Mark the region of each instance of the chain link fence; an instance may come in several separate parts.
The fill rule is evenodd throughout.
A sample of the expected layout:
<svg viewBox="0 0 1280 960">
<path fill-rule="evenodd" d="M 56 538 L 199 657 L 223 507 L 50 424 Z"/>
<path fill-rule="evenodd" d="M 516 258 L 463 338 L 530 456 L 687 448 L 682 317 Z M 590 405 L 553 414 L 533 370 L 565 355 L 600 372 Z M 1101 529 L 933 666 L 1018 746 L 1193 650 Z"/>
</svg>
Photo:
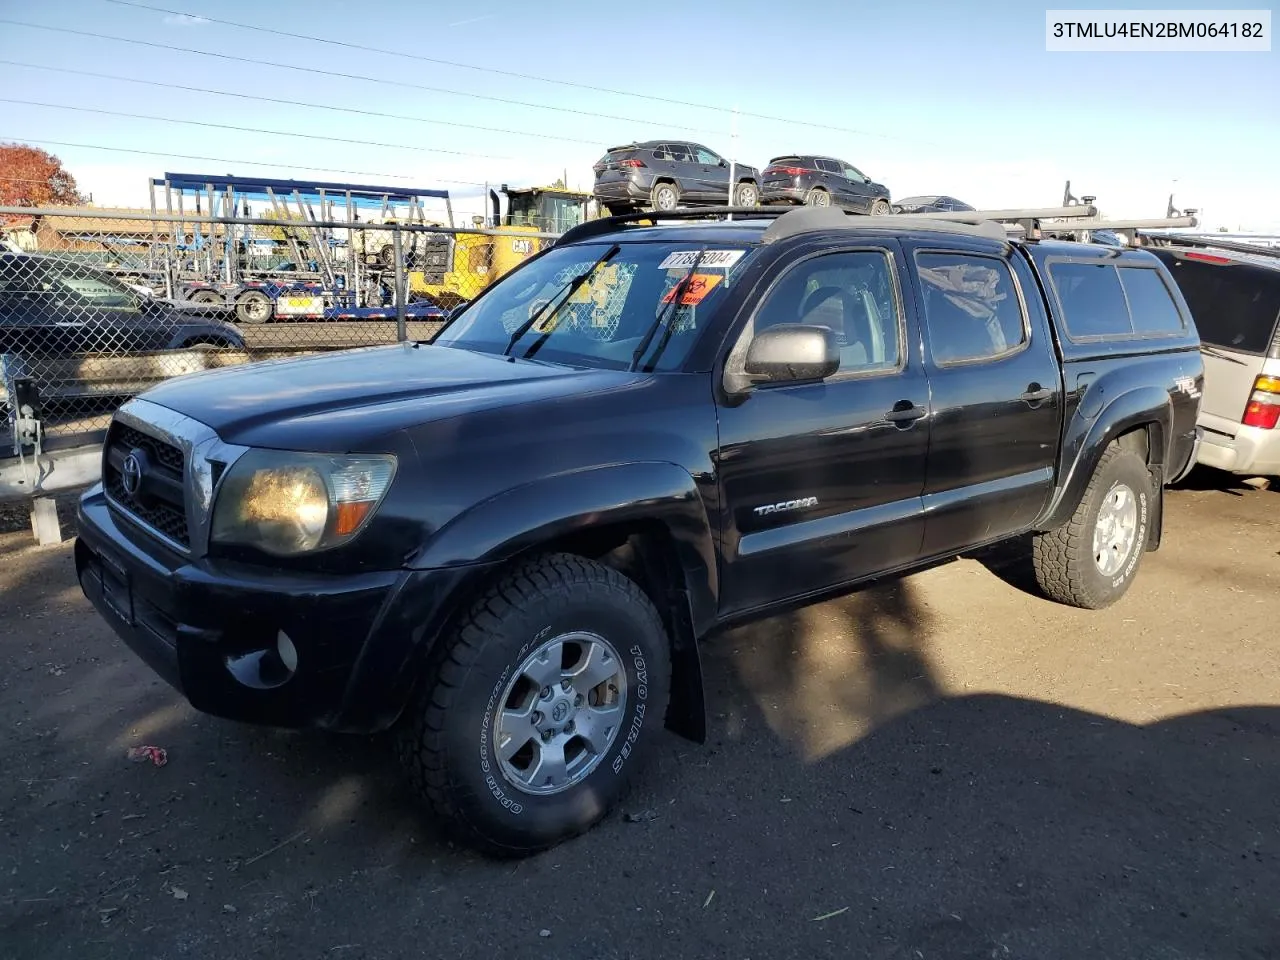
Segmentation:
<svg viewBox="0 0 1280 960">
<path fill-rule="evenodd" d="M 0 429 L 0 458 L 68 445 L 99 442 L 115 409 L 127 399 L 168 378 L 197 371 L 264 360 L 434 337 L 453 310 L 558 236 L 531 224 L 500 229 L 462 229 L 426 224 L 290 220 L 0 207 Z"/>
</svg>

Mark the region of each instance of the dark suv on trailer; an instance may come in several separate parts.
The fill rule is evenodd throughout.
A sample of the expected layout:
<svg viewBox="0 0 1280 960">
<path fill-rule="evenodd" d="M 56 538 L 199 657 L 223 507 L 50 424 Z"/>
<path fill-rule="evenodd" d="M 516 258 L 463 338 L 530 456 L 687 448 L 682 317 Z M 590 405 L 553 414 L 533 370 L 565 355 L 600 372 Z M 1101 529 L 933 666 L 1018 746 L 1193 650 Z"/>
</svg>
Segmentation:
<svg viewBox="0 0 1280 960">
<path fill-rule="evenodd" d="M 763 172 L 761 199 L 766 204 L 787 203 L 817 206 L 835 206 L 853 213 L 880 215 L 891 213 L 890 192 L 884 185 L 874 182 L 854 166 L 836 158 L 811 155 L 791 155 L 773 158 Z"/>
<path fill-rule="evenodd" d="M 407 780 L 459 839 L 507 856 L 546 848 L 597 823 L 617 801 L 666 724 L 694 740 L 706 737 L 698 643 L 715 631 L 1013 538 L 1030 540 L 1035 578 L 1050 598 L 1095 609 L 1120 599 L 1161 537 L 1162 489 L 1190 466 L 1203 367 L 1195 327 L 1167 271 L 1151 253 L 1085 244 L 1011 241 L 1002 227 L 804 207 L 725 222 L 637 223 L 706 217 L 702 210 L 587 221 L 497 281 L 454 315 L 435 340 L 202 373 L 157 387 L 118 411 L 103 447 L 103 480 L 81 499 L 75 560 L 83 590 L 116 631 L 198 709 L 242 721 L 358 732 L 393 730 Z"/>
<path fill-rule="evenodd" d="M 612 148 L 594 165 L 595 181 L 593 195 L 611 214 L 646 208 L 665 212 L 680 206 L 756 206 L 760 200 L 759 171 L 754 167 L 735 163 L 732 170 L 734 189 L 730 199 L 730 162 L 705 146 L 690 141 L 664 140 L 630 144 Z"/>
</svg>

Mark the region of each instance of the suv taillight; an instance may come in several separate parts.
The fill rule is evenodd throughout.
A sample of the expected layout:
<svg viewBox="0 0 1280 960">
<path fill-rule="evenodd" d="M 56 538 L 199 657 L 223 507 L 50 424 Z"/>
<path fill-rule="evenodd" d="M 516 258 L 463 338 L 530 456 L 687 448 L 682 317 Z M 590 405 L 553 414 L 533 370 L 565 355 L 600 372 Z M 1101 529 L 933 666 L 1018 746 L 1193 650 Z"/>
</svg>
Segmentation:
<svg viewBox="0 0 1280 960">
<path fill-rule="evenodd" d="M 764 173 L 782 173 L 791 176 L 798 176 L 808 172 L 807 168 L 792 166 L 771 166 L 764 171 Z"/>
<path fill-rule="evenodd" d="M 1260 375 L 1255 378 L 1252 392 L 1242 420 L 1243 425 L 1265 429 L 1274 429 L 1280 421 L 1280 377 Z"/>
<path fill-rule="evenodd" d="M 617 162 L 619 167 L 642 168 L 646 166 L 644 162 L 637 158 L 622 160 Z"/>
</svg>

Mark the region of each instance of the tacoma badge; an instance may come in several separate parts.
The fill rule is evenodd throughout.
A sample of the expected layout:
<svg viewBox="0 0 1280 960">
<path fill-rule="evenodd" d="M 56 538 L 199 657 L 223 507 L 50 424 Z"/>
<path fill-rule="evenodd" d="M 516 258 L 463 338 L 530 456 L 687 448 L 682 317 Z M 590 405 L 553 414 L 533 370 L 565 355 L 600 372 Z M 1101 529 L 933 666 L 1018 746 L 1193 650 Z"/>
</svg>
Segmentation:
<svg viewBox="0 0 1280 960">
<path fill-rule="evenodd" d="M 758 516 L 763 516 L 779 512 L 786 512 L 816 506 L 818 502 L 818 498 L 810 496 L 806 498 L 784 501 L 754 508 L 754 513 Z"/>
</svg>

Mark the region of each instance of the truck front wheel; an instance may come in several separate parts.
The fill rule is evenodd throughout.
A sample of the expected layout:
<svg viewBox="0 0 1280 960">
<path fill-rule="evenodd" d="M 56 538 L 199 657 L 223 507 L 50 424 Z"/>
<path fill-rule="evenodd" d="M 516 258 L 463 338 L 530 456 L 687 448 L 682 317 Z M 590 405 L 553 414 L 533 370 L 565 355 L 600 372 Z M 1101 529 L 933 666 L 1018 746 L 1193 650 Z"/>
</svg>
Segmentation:
<svg viewBox="0 0 1280 960">
<path fill-rule="evenodd" d="M 1077 508 L 1068 522 L 1057 529 L 1035 536 L 1033 543 L 1033 559 L 1037 582 L 1046 595 L 1059 602 L 1088 609 L 1101 609 L 1117 601 L 1129 589 L 1145 550 L 1155 496 L 1160 495 L 1142 457 L 1113 443 L 1104 453 Z"/>
<path fill-rule="evenodd" d="M 490 855 L 524 857 L 590 829 L 618 802 L 664 723 L 670 673 L 668 641 L 658 612 L 637 585 L 616 570 L 575 555 L 551 554 L 522 564 L 479 598 L 450 637 L 443 640 L 417 695 L 396 729 L 397 753 L 413 789 L 469 844 Z"/>
</svg>

